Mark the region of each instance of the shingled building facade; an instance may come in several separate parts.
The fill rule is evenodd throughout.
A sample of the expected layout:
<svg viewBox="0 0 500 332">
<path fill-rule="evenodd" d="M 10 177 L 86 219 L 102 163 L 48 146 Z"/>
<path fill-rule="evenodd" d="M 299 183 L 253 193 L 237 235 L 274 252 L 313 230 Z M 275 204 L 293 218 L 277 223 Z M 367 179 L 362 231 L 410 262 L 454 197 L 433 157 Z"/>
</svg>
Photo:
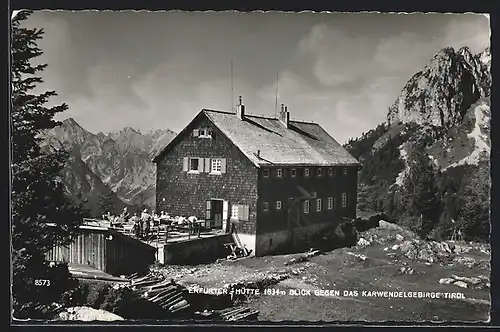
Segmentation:
<svg viewBox="0 0 500 332">
<path fill-rule="evenodd" d="M 318 124 L 291 120 L 287 108 L 282 106 L 279 119 L 245 114 L 245 108 L 240 99 L 236 113 L 203 109 L 153 160 L 157 166 L 156 193 L 156 210 L 164 210 L 175 215 L 194 216 L 208 220 L 216 227 L 222 227 L 223 223 L 230 224 L 242 243 L 257 256 L 271 254 L 283 245 L 300 245 L 307 237 L 347 218 L 354 219 L 356 215 L 358 161 L 352 156 Z"/>
</svg>

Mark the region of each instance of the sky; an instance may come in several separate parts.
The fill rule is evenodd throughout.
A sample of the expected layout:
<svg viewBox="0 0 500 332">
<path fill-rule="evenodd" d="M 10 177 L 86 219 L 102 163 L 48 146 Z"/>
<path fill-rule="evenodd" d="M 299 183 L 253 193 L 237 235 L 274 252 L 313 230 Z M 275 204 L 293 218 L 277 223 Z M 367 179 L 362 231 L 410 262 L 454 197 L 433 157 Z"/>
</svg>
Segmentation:
<svg viewBox="0 0 500 332">
<path fill-rule="evenodd" d="M 248 114 L 275 116 L 276 99 L 288 107 L 291 118 L 319 123 L 340 143 L 359 136 L 385 120 L 388 108 L 395 101 L 408 79 L 423 68 L 441 48 L 468 46 L 474 54 L 481 51 L 490 44 L 489 18 L 480 14 L 393 14 L 371 13 L 183 12 L 113 11 L 38 11 L 28 18 L 24 27 L 44 28 L 45 34 L 39 45 L 44 54 L 36 61 L 49 64 L 42 74 L 44 82 L 40 89 L 55 90 L 58 94 L 50 103 L 66 103 L 70 108 L 56 118 L 60 120 L 71 117 L 91 132 L 114 132 L 128 126 L 144 132 L 157 129 L 170 129 L 179 133 L 202 108 L 230 111 L 241 95 Z M 231 61 L 233 66 L 231 81 Z"/>
</svg>

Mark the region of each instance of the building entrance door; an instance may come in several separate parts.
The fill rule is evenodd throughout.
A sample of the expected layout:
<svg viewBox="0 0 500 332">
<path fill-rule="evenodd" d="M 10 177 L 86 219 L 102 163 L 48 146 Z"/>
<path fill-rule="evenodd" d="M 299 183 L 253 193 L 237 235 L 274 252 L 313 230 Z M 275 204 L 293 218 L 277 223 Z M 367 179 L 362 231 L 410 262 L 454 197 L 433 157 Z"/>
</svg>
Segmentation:
<svg viewBox="0 0 500 332">
<path fill-rule="evenodd" d="M 223 220 L 228 219 L 227 213 L 228 208 L 228 204 L 226 201 L 218 199 L 213 199 L 208 201 L 207 202 L 207 220 L 210 220 L 210 228 L 222 228 Z"/>
</svg>

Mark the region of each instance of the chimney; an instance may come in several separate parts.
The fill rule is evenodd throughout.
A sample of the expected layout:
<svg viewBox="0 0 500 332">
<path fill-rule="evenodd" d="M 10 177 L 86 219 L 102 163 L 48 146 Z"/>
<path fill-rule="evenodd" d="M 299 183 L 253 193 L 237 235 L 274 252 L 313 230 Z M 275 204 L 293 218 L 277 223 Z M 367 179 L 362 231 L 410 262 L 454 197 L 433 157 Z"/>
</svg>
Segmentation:
<svg viewBox="0 0 500 332">
<path fill-rule="evenodd" d="M 244 120 L 245 114 L 245 105 L 242 104 L 242 98 L 243 97 L 239 96 L 239 104 L 237 105 L 236 114 L 240 120 Z"/>
<path fill-rule="evenodd" d="M 280 115 L 279 119 L 286 128 L 289 128 L 289 124 L 290 114 L 287 109 L 287 106 L 284 106 L 284 104 L 282 104 Z"/>
</svg>

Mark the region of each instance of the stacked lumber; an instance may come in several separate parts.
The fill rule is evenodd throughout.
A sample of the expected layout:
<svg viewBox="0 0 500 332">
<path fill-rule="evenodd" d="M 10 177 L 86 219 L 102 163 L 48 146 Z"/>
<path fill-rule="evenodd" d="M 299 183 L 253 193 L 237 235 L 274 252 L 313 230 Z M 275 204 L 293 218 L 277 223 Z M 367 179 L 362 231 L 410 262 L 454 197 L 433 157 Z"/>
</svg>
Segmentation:
<svg viewBox="0 0 500 332">
<path fill-rule="evenodd" d="M 130 283 L 126 286 L 131 289 L 139 295 L 149 301 L 157 304 L 172 314 L 180 312 L 190 308 L 190 305 L 186 299 L 185 295 L 189 292 L 186 288 L 176 283 L 172 280 L 168 280 L 166 277 L 159 273 L 151 272 L 144 276 L 132 276 Z"/>
<path fill-rule="evenodd" d="M 223 321 L 236 321 L 245 319 L 248 320 L 256 320 L 259 313 L 259 310 L 255 310 L 248 307 L 236 307 L 238 308 L 233 308 L 225 309 L 220 312 L 220 315 Z"/>
</svg>

